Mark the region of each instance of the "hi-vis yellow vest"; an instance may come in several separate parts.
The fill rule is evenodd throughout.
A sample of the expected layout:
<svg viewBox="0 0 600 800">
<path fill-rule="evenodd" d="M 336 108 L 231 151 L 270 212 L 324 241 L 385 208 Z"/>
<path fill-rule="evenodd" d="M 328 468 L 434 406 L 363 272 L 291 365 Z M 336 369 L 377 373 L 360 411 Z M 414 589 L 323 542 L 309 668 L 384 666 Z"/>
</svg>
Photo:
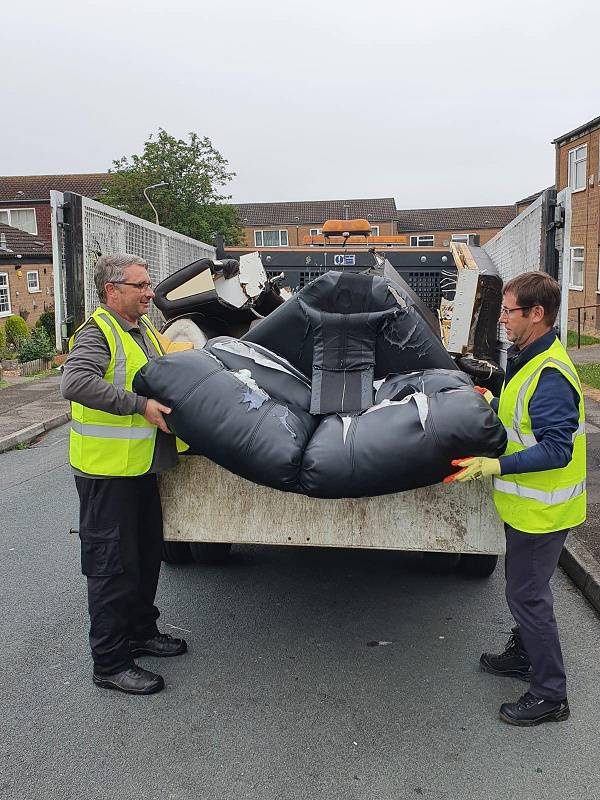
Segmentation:
<svg viewBox="0 0 600 800">
<path fill-rule="evenodd" d="M 157 428 L 139 414 L 125 415 L 116 415 L 92 409 L 73 401 L 70 437 L 70 463 L 75 469 L 91 475 L 121 477 L 134 477 L 146 473 L 152 464 Z M 106 338 L 110 351 L 110 362 L 103 378 L 110 383 L 131 391 L 134 376 L 148 360 L 143 350 L 106 309 L 99 307 L 84 324 L 94 320 Z M 156 331 L 148 318 L 144 316 L 139 320 L 158 355 L 162 354 Z M 69 344 L 71 348 L 75 334 Z"/>
<path fill-rule="evenodd" d="M 582 523 L 586 517 L 586 447 L 584 402 L 579 378 L 569 356 L 559 340 L 555 339 L 550 347 L 523 366 L 502 389 L 499 402 L 498 415 L 507 432 L 508 442 L 505 455 L 515 453 L 536 445 L 537 441 L 533 435 L 529 413 L 529 403 L 538 383 L 542 370 L 549 368 L 558 370 L 571 384 L 579 396 L 579 426 L 573 437 L 573 451 L 571 460 L 565 467 L 541 472 L 497 476 L 493 480 L 495 506 L 501 519 L 516 529 L 528 533 L 541 534 L 573 527 Z"/>
</svg>

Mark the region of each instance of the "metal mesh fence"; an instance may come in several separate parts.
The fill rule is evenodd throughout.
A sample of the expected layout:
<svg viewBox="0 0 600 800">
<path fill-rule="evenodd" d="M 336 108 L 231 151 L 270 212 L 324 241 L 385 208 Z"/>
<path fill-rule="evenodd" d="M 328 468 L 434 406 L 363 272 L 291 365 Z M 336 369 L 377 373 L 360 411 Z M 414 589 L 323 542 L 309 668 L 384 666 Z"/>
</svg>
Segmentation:
<svg viewBox="0 0 600 800">
<path fill-rule="evenodd" d="M 198 259 L 215 257 L 215 249 L 211 246 L 84 197 L 82 201 L 83 225 L 83 245 L 85 296 L 85 311 L 87 316 L 98 306 L 98 300 L 93 281 L 93 271 L 96 261 L 101 255 L 120 252 L 131 253 L 146 260 L 151 281 L 155 285 L 177 270 Z M 152 307 L 150 315 L 156 324 L 163 324 L 159 311 Z"/>
</svg>

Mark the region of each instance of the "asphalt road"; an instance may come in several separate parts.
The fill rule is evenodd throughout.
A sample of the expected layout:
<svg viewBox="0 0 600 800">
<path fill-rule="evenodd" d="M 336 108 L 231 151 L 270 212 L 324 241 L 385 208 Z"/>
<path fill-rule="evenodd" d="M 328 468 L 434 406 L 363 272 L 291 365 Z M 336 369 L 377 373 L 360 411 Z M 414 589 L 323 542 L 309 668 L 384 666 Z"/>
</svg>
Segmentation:
<svg viewBox="0 0 600 800">
<path fill-rule="evenodd" d="M 84 580 L 79 572 L 78 539 L 67 532 L 78 524 L 76 494 L 67 464 L 65 426 L 48 434 L 39 446 L 0 455 L 0 594 L 2 611 L 0 705 L 0 797 L 15 800 L 129 800 L 293 800 L 300 798 L 395 800 L 420 797 L 441 800 L 587 799 L 600 796 L 598 745 L 600 725 L 600 620 L 562 572 L 555 579 L 557 610 L 570 679 L 571 720 L 523 730 L 503 725 L 496 716 L 500 702 L 517 698 L 526 684 L 479 673 L 477 667 L 480 650 L 502 647 L 511 624 L 504 602 L 501 569 L 488 581 L 471 581 L 452 574 L 426 574 L 414 557 L 382 552 L 240 547 L 227 567 L 163 567 L 158 598 L 165 632 L 184 630 L 191 651 L 180 659 L 139 661 L 165 674 L 167 690 L 151 697 L 132 697 L 96 688 L 91 681 Z"/>
</svg>

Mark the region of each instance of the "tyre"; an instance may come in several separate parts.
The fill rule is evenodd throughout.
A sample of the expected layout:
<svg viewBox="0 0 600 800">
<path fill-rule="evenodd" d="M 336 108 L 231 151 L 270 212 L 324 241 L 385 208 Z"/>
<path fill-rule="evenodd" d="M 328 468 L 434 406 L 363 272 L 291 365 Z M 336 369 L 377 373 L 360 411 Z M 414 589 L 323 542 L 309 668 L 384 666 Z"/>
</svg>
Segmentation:
<svg viewBox="0 0 600 800">
<path fill-rule="evenodd" d="M 190 542 L 189 547 L 194 561 L 201 564 L 219 564 L 225 562 L 229 555 L 231 548 L 231 543 L 220 543 Z"/>
<path fill-rule="evenodd" d="M 462 554 L 460 559 L 459 568 L 460 572 L 468 576 L 476 578 L 485 578 L 491 576 L 497 566 L 498 560 L 498 555 L 480 554 Z"/>
<path fill-rule="evenodd" d="M 182 564 L 192 562 L 192 554 L 190 550 L 190 546 L 188 542 L 163 541 L 162 550 L 162 560 L 167 563 L 172 564 Z"/>
<path fill-rule="evenodd" d="M 460 555 L 455 553 L 437 552 L 431 552 L 427 551 L 422 554 L 423 557 L 422 564 L 425 571 L 435 574 L 444 574 L 453 571 L 459 563 Z"/>
</svg>

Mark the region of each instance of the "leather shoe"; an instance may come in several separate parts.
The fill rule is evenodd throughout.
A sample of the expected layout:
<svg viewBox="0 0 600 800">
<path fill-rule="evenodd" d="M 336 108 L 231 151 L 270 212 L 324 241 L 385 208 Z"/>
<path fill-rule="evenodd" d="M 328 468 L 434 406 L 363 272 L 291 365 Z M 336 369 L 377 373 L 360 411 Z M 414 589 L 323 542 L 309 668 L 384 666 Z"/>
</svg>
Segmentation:
<svg viewBox="0 0 600 800">
<path fill-rule="evenodd" d="M 98 686 L 102 688 L 113 689 L 127 693 L 145 695 L 155 693 L 161 691 L 164 687 L 164 679 L 159 675 L 146 670 L 136 665 L 127 669 L 116 673 L 106 675 L 93 673 L 93 682 Z"/>
<path fill-rule="evenodd" d="M 559 701 L 549 701 L 538 697 L 530 692 L 526 692 L 516 703 L 502 703 L 499 714 L 501 720 L 509 724 L 524 727 L 534 726 L 549 721 L 560 721 L 568 719 L 570 712 L 567 697 Z"/>
<path fill-rule="evenodd" d="M 167 634 L 158 633 L 149 639 L 141 640 L 133 640 L 129 643 L 131 655 L 135 657 L 142 655 L 149 655 L 157 657 L 169 657 L 181 655 L 187 651 L 187 642 L 183 639 L 175 638 Z"/>
<path fill-rule="evenodd" d="M 499 654 L 483 653 L 480 658 L 480 666 L 482 670 L 495 675 L 513 677 L 529 682 L 531 678 L 531 666 L 520 636 L 519 629 L 515 626 L 503 652 Z"/>
</svg>

